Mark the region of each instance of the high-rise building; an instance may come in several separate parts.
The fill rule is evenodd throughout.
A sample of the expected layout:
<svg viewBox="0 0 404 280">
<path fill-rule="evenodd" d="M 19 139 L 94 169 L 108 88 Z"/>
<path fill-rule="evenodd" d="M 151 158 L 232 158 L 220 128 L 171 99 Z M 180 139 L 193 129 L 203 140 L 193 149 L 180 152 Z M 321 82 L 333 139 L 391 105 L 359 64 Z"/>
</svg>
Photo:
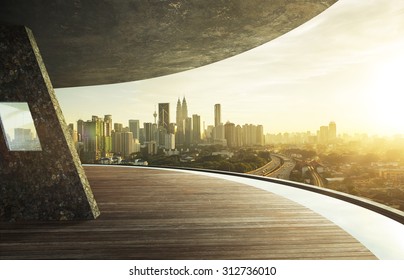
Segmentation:
<svg viewBox="0 0 404 280">
<path fill-rule="evenodd" d="M 104 145 L 103 144 L 104 150 L 102 151 L 102 155 L 105 157 L 106 156 L 110 156 L 110 155 L 112 152 L 112 133 L 113 127 L 112 116 L 110 115 L 104 115 L 104 133 L 102 141 L 103 141 Z"/>
<path fill-rule="evenodd" d="M 189 147 L 191 145 L 192 141 L 192 118 L 186 118 L 184 121 L 184 140 L 184 145 Z"/>
<path fill-rule="evenodd" d="M 168 150 L 175 150 L 175 135 L 171 133 L 167 133 L 166 135 L 165 133 L 165 142 L 164 140 L 165 145 L 164 148 Z"/>
<path fill-rule="evenodd" d="M 328 134 L 329 142 L 333 143 L 333 141 L 334 143 L 337 137 L 337 130 L 336 123 L 332 121 L 332 122 L 329 123 L 328 130 Z"/>
<path fill-rule="evenodd" d="M 225 138 L 225 128 L 223 124 L 221 123 L 214 127 L 213 132 L 213 143 L 216 145 L 227 146 L 227 142 Z"/>
<path fill-rule="evenodd" d="M 139 120 L 129 120 L 129 131 L 132 132 L 134 140 L 135 139 L 139 139 L 139 136 L 140 124 Z"/>
<path fill-rule="evenodd" d="M 93 121 L 85 121 L 87 122 L 83 122 L 83 133 L 82 137 L 83 147 L 83 152 L 81 155 L 81 160 L 85 163 L 95 163 L 93 162 L 97 159 L 99 152 L 99 146 L 97 134 L 97 123 Z"/>
<path fill-rule="evenodd" d="M 321 126 L 319 131 L 318 134 L 318 140 L 320 144 L 326 144 L 328 143 L 329 135 L 329 127 L 327 126 Z"/>
<path fill-rule="evenodd" d="M 193 114 L 192 117 L 192 123 L 193 139 L 192 143 L 197 144 L 199 144 L 201 141 L 201 123 L 200 116 L 196 114 Z"/>
<path fill-rule="evenodd" d="M 182 108 L 180 99 L 178 98 L 176 109 L 176 121 L 177 127 L 182 126 L 183 119 L 182 116 Z"/>
<path fill-rule="evenodd" d="M 214 115 L 215 127 L 219 126 L 221 123 L 221 105 L 219 104 L 215 104 L 214 107 Z"/>
<path fill-rule="evenodd" d="M 235 128 L 235 138 L 236 136 L 235 142 L 235 146 L 237 147 L 241 147 L 243 146 L 242 133 L 242 127 L 239 125 L 238 124 Z"/>
<path fill-rule="evenodd" d="M 117 132 L 122 132 L 123 128 L 123 124 L 121 123 L 114 123 L 114 131 Z"/>
<path fill-rule="evenodd" d="M 186 120 L 184 119 L 188 118 L 188 112 L 187 103 L 185 97 L 183 97 L 182 106 L 182 112 L 181 117 L 182 115 L 182 120 Z"/>
<path fill-rule="evenodd" d="M 169 115 L 169 103 L 159 103 L 158 106 L 158 111 L 159 111 L 158 115 L 159 119 L 158 124 L 159 127 L 164 127 L 168 132 L 170 120 Z"/>
<path fill-rule="evenodd" d="M 206 129 L 205 134 L 206 140 L 208 143 L 212 143 L 214 138 L 212 137 L 214 137 L 213 132 L 214 134 L 214 126 L 212 125 L 208 125 L 208 127 Z"/>
<path fill-rule="evenodd" d="M 243 142 L 244 146 L 252 146 L 257 145 L 257 126 L 250 124 L 246 124 L 242 126 L 243 136 Z"/>
<path fill-rule="evenodd" d="M 80 119 L 77 122 L 77 128 L 78 138 L 78 142 L 82 142 L 83 131 L 84 127 L 84 121 Z"/>
<path fill-rule="evenodd" d="M 105 134 L 105 136 L 111 136 L 112 134 L 112 130 L 113 126 L 112 117 L 111 115 L 105 115 L 104 118 Z"/>
<path fill-rule="evenodd" d="M 119 155 L 118 154 L 122 156 L 123 151 L 122 142 L 122 132 L 113 130 L 115 131 L 112 132 L 112 150 L 115 155 Z"/>
<path fill-rule="evenodd" d="M 225 138 L 227 142 L 228 147 L 235 147 L 236 145 L 236 137 L 235 124 L 233 123 L 228 122 L 224 125 L 225 129 Z"/>
<path fill-rule="evenodd" d="M 176 113 L 176 122 L 175 141 L 176 145 L 180 146 L 185 144 L 185 121 L 188 117 L 188 112 L 187 103 L 185 97 L 183 97 L 182 104 L 179 98 L 178 98 L 177 102 Z M 168 130 L 169 134 L 174 132 L 172 130 Z"/>
<path fill-rule="evenodd" d="M 152 125 L 154 124 L 150 123 L 144 123 L 144 130 L 145 138 L 145 142 L 148 142 L 152 141 L 153 137 L 153 130 Z"/>
<path fill-rule="evenodd" d="M 132 132 L 122 132 L 121 140 L 122 142 L 122 151 L 121 155 L 125 158 L 128 158 L 129 155 L 135 152 L 134 145 L 134 141 Z"/>
<path fill-rule="evenodd" d="M 256 145 L 263 146 L 264 144 L 265 138 L 264 140 L 264 135 L 263 126 L 261 125 L 257 125 L 256 132 L 257 133 L 256 140 Z"/>
</svg>

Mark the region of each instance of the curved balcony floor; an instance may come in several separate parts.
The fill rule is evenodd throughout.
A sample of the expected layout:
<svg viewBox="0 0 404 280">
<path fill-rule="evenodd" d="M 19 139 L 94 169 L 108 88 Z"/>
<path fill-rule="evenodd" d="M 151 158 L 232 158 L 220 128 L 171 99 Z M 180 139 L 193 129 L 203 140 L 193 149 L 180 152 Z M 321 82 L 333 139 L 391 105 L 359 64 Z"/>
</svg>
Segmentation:
<svg viewBox="0 0 404 280">
<path fill-rule="evenodd" d="M 7 259 L 376 259 L 375 255 L 365 246 L 344 229 L 337 225 L 330 219 L 297 202 L 290 199 L 285 195 L 255 187 L 241 178 L 212 174 L 201 172 L 184 171 L 153 168 L 139 168 L 100 166 L 84 166 L 102 215 L 95 221 L 30 222 L 0 223 L 0 259 Z M 278 184 L 266 182 L 267 186 Z"/>
</svg>

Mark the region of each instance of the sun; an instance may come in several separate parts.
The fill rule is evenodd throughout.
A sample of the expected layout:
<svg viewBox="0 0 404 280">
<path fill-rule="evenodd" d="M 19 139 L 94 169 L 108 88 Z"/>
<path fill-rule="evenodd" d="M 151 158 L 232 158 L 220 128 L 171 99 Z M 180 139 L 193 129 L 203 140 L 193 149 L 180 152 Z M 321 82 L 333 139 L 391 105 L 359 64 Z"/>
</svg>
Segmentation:
<svg viewBox="0 0 404 280">
<path fill-rule="evenodd" d="M 404 54 L 402 57 L 393 59 L 388 62 L 383 64 L 377 68 L 376 74 L 373 80 L 369 82 L 370 88 L 368 94 L 364 95 L 363 105 L 368 106 L 369 124 L 372 128 L 377 130 L 381 134 L 404 134 Z"/>
</svg>

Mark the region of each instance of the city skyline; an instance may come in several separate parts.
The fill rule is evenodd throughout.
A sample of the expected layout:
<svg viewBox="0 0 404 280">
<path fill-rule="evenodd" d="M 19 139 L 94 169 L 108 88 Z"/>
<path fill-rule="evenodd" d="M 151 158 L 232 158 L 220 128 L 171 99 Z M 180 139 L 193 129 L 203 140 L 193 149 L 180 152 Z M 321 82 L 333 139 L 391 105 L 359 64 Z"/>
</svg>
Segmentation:
<svg viewBox="0 0 404 280">
<path fill-rule="evenodd" d="M 310 21 L 282 36 L 257 48 L 231 58 L 206 66 L 180 73 L 147 80 L 112 85 L 57 89 L 55 90 L 68 123 L 75 119 L 84 118 L 86 114 L 101 114 L 108 111 L 118 121 L 133 119 L 151 120 L 157 100 L 174 104 L 174 100 L 185 96 L 194 101 L 189 106 L 189 111 L 198 113 L 206 124 L 214 124 L 213 106 L 218 103 L 222 104 L 222 122 L 247 123 L 259 123 L 265 126 L 265 133 L 273 133 L 297 131 L 315 131 L 325 120 L 337 122 L 341 133 L 363 133 L 383 135 L 404 134 L 400 120 L 404 117 L 399 98 L 404 89 L 404 83 L 400 75 L 404 69 L 404 17 L 404 3 L 400 1 L 368 1 L 360 3 L 348 0 L 340 0 L 327 10 Z M 97 108 L 91 112 L 88 108 Z"/>
</svg>

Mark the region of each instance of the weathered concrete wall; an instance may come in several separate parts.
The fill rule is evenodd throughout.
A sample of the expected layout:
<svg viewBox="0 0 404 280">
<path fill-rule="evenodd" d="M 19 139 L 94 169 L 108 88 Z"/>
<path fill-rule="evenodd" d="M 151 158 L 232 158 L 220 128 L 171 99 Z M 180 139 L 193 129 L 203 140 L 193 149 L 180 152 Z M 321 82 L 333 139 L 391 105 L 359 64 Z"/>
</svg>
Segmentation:
<svg viewBox="0 0 404 280">
<path fill-rule="evenodd" d="M 23 26 L 0 26 L 0 102 L 27 102 L 29 106 L 43 151 L 9 151 L 6 144 L 4 132 L 0 128 L 0 220 L 12 221 L 19 220 L 58 220 L 91 219 L 95 218 L 100 214 L 88 182 L 75 149 L 58 103 L 55 96 L 53 88 L 31 31 Z"/>
<path fill-rule="evenodd" d="M 319 14 L 338 0 L 172 0 L 65 0 L 61 1 L 37 0 L 33 1 L 14 0 L 0 2 L 0 17 L 4 22 L 28 26 L 35 34 L 53 84 L 56 88 L 87 85 L 106 84 L 146 79 L 179 72 L 209 64 L 235 55 L 267 42 L 293 29 Z"/>
</svg>

